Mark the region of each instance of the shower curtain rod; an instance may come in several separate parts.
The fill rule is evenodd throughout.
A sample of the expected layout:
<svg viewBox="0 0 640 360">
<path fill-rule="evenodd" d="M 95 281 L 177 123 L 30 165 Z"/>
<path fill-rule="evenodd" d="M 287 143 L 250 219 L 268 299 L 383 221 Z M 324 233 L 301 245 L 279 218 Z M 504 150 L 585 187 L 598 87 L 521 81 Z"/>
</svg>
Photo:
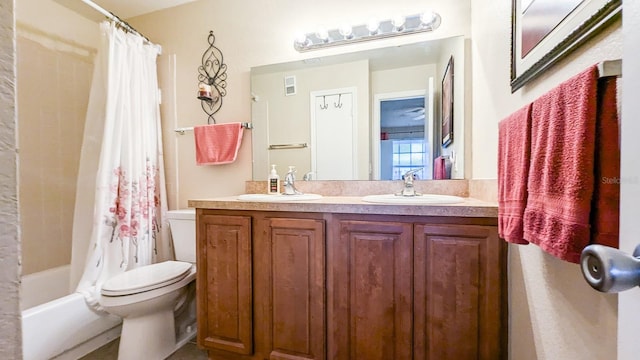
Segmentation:
<svg viewBox="0 0 640 360">
<path fill-rule="evenodd" d="M 157 45 L 152 42 L 144 35 L 138 31 L 125 21 L 118 17 L 118 16 L 107 10 L 90 0 L 82 0 L 82 2 L 86 4 L 95 10 L 99 12 L 111 20 L 115 22 L 125 30 L 129 32 L 133 33 L 141 37 L 150 44 Z"/>
</svg>

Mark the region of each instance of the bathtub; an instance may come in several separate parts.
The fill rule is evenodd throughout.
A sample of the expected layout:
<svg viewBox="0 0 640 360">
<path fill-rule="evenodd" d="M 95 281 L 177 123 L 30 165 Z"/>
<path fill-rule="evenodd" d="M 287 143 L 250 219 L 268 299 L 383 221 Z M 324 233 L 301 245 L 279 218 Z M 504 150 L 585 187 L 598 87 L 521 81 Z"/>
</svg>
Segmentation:
<svg viewBox="0 0 640 360">
<path fill-rule="evenodd" d="M 76 293 L 69 294 L 69 265 L 23 276 L 21 287 L 23 354 L 23 360 L 40 360 L 54 358 L 64 360 L 75 360 L 119 337 L 121 330 L 121 319 L 115 316 L 97 314 L 86 305 L 83 295 Z"/>
</svg>

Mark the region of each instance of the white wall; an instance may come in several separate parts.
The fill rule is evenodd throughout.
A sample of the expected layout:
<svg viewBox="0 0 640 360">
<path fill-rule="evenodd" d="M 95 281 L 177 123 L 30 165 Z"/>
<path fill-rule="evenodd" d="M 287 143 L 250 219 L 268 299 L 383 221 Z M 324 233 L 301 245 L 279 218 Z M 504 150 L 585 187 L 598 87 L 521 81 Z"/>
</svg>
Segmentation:
<svg viewBox="0 0 640 360">
<path fill-rule="evenodd" d="M 0 123 L 0 253 L 0 313 L 0 359 L 18 359 L 22 357 L 21 336 L 21 322 L 19 300 L 19 289 L 20 269 L 19 260 L 20 252 L 17 186 L 16 104 L 15 93 L 15 76 L 16 70 L 15 61 L 14 4 L 13 0 L 0 0 L 0 67 Z"/>
<path fill-rule="evenodd" d="M 369 17 L 388 18 L 397 13 L 412 14 L 423 12 L 426 4 L 412 0 L 391 0 L 353 1 L 328 0 L 320 2 L 278 0 L 259 2 L 244 0 L 221 2 L 201 0 L 178 7 L 131 19 L 133 25 L 154 41 L 163 45 L 163 52 L 159 65 L 159 77 L 165 100 L 162 108 L 169 203 L 170 208 L 185 207 L 188 199 L 237 194 L 244 192 L 244 181 L 251 179 L 251 141 L 244 141 L 236 163 L 222 166 L 197 167 L 193 159 L 194 146 L 192 136 L 175 136 L 173 128 L 202 124 L 207 120 L 195 96 L 197 85 L 197 69 L 201 62 L 201 56 L 207 46 L 206 38 L 209 31 L 213 30 L 216 37 L 216 45 L 223 51 L 225 63 L 229 64 L 227 86 L 228 94 L 224 99 L 222 108 L 216 117 L 220 123 L 251 120 L 251 109 L 249 72 L 251 67 L 360 50 L 460 35 L 470 36 L 470 0 L 451 1 L 447 0 L 431 1 L 427 6 L 440 13 L 443 19 L 442 24 L 437 31 L 344 47 L 314 51 L 302 54 L 294 51 L 293 42 L 296 33 L 314 31 L 317 26 L 337 27 L 341 22 L 364 23 Z"/>
<path fill-rule="evenodd" d="M 525 246 L 509 245 L 509 297 L 510 311 L 509 348 L 510 358 L 516 360 L 541 359 L 616 359 L 617 295 L 598 293 L 590 288 L 583 279 L 578 265 L 564 262 L 546 254 L 534 245 Z M 473 102 L 472 140 L 473 144 L 473 178 L 495 179 L 497 175 L 497 125 L 500 120 L 578 72 L 600 60 L 622 57 L 621 23 L 616 24 L 581 48 L 567 59 L 563 60 L 540 78 L 513 94 L 510 90 L 510 38 L 511 0 L 474 0 L 472 4 Z"/>
</svg>

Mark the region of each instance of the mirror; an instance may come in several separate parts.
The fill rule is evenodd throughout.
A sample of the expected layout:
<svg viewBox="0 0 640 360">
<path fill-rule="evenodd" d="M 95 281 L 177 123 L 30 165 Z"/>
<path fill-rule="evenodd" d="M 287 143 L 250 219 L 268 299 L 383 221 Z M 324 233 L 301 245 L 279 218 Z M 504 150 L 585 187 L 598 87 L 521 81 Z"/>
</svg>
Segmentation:
<svg viewBox="0 0 640 360">
<path fill-rule="evenodd" d="M 423 168 L 418 174 L 418 179 L 433 179 L 434 158 L 440 157 L 446 165 L 447 178 L 464 178 L 465 108 L 464 88 L 465 39 L 461 36 L 403 45 L 251 68 L 253 163 L 253 181 L 266 180 L 272 164 L 276 164 L 279 175 L 283 176 L 291 165 L 295 166 L 298 179 L 307 178 L 315 180 L 399 180 L 408 169 Z M 453 141 L 442 147 L 441 98 L 443 76 L 452 58 L 456 65 L 453 87 Z"/>
</svg>

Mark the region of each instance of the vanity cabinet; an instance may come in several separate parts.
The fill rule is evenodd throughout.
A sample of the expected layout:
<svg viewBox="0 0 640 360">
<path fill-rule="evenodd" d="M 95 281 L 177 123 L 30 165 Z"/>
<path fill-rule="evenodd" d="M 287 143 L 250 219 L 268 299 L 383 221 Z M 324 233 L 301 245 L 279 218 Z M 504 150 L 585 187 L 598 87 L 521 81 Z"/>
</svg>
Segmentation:
<svg viewBox="0 0 640 360">
<path fill-rule="evenodd" d="M 256 310 L 256 329 L 255 336 L 259 349 L 265 354 L 264 359 L 281 359 L 294 360 L 325 359 L 326 333 L 325 315 L 326 310 L 325 295 L 325 222 L 321 219 L 312 219 L 265 217 L 257 216 L 255 220 L 256 228 L 254 242 L 254 268 L 255 272 L 254 295 Z"/>
<path fill-rule="evenodd" d="M 239 354 L 248 355 L 253 353 L 253 305 L 252 272 L 252 220 L 250 216 L 214 215 L 198 211 L 196 226 L 197 247 L 196 256 L 197 271 L 196 280 L 197 324 L 198 328 L 197 339 L 199 345 L 210 350 L 220 350 L 230 354 Z"/>
<path fill-rule="evenodd" d="M 330 272 L 328 286 L 330 290 L 329 299 L 330 306 L 328 314 L 330 359 L 412 359 L 412 223 L 353 220 L 338 220 L 335 227 L 331 228 L 333 241 L 329 245 L 330 256 L 329 260 Z"/>
<path fill-rule="evenodd" d="M 338 220 L 328 245 L 330 270 L 328 286 L 330 290 L 328 317 L 330 359 L 435 359 L 439 360 L 478 359 L 498 359 L 506 357 L 503 348 L 504 315 L 505 245 L 498 237 L 496 226 L 468 224 L 462 219 L 448 219 L 449 223 L 421 223 L 417 218 L 410 222 L 388 221 L 384 217 L 362 216 L 337 216 Z"/>
<path fill-rule="evenodd" d="M 504 241 L 500 240 L 495 226 L 437 224 L 415 224 L 414 229 L 413 249 L 414 283 L 414 303 L 413 308 L 414 330 L 413 349 L 415 359 L 495 359 L 506 358 L 506 338 L 504 334 L 506 323 L 506 247 Z"/>
<path fill-rule="evenodd" d="M 498 238 L 495 218 L 462 218 L 380 215 L 219 210 L 198 209 L 198 344 L 209 350 L 209 359 L 438 359 L 506 359 L 506 245 Z"/>
</svg>

